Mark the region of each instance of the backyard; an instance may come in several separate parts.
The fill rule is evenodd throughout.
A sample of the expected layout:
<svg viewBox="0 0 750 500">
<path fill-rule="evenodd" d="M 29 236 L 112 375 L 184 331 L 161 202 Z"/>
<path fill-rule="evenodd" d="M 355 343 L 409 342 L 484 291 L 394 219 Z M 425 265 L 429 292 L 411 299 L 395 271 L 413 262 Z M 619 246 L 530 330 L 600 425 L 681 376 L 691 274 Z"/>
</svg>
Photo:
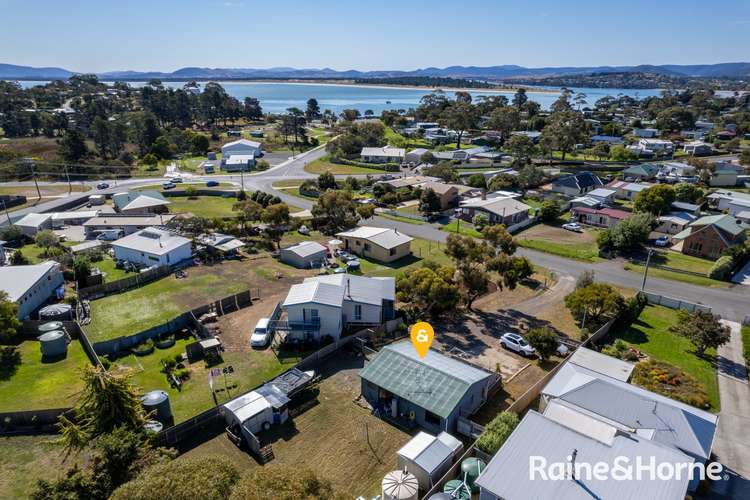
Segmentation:
<svg viewBox="0 0 750 500">
<path fill-rule="evenodd" d="M 670 332 L 669 328 L 677 322 L 677 311 L 661 306 L 649 306 L 645 307 L 638 319 L 629 327 L 611 334 L 612 339 L 622 339 L 627 343 L 655 360 L 666 362 L 680 368 L 686 373 L 697 379 L 704 387 L 711 405 L 711 411 L 718 412 L 720 408 L 716 367 L 715 361 L 716 353 L 712 348 L 707 351 L 705 359 L 697 357 L 694 352 L 694 347 L 688 339 L 676 335 Z"/>
<path fill-rule="evenodd" d="M 168 208 L 171 213 L 190 213 L 196 216 L 208 218 L 214 218 L 233 217 L 238 214 L 231 209 L 238 200 L 234 197 L 210 196 L 197 196 L 195 197 L 179 196 L 177 197 L 168 197 L 170 204 Z"/>
<path fill-rule="evenodd" d="M 363 360 L 341 352 L 316 371 L 324 377 L 318 387 L 314 405 L 280 427 L 275 427 L 267 433 L 261 434 L 261 438 L 271 442 L 274 458 L 268 466 L 281 465 L 310 468 L 321 477 L 331 480 L 335 488 L 348 498 L 354 498 L 361 495 L 369 499 L 378 494 L 383 476 L 396 467 L 396 452 L 410 439 L 410 435 L 386 422 L 375 417 L 366 409 L 357 405 L 354 401 L 360 394 L 359 370 L 363 367 Z M 257 461 L 247 453 L 239 449 L 223 434 L 188 451 L 185 456 L 220 454 L 226 456 L 242 470 L 260 467 Z M 314 389 L 310 391 L 310 397 L 314 395 Z"/>
<path fill-rule="evenodd" d="M 13 359 L 8 346 L 4 346 L 0 368 L 0 412 L 66 408 L 73 406 L 77 394 L 82 388 L 79 370 L 91 363 L 78 340 L 74 340 L 69 344 L 67 356 L 57 360 L 42 360 L 39 341 L 25 340 L 18 345 L 16 351 L 21 358 Z"/>
<path fill-rule="evenodd" d="M 248 289 L 260 289 L 261 297 L 265 297 L 286 289 L 309 273 L 291 268 L 268 257 L 260 257 L 260 259 L 228 260 L 212 265 L 193 266 L 187 269 L 187 278 L 179 279 L 171 275 L 138 288 L 91 301 L 92 321 L 85 328 L 91 341 L 98 342 L 134 334 L 154 326 L 162 324 L 191 309 Z"/>
<path fill-rule="evenodd" d="M 166 391 L 169 395 L 175 423 L 181 422 L 208 409 L 216 404 L 222 404 L 235 397 L 254 388 L 294 365 L 299 359 L 294 357 L 285 357 L 280 360 L 272 350 L 248 350 L 244 352 L 224 352 L 222 356 L 223 362 L 213 368 L 233 367 L 234 372 L 226 377 L 226 386 L 223 376 L 214 380 L 216 400 L 212 397 L 207 381 L 209 371 L 204 362 L 184 363 L 189 372 L 189 377 L 178 390 L 169 384 L 165 374 L 161 372 L 161 359 L 168 357 L 172 358 L 177 354 L 185 352 L 185 346 L 195 341 L 192 337 L 177 339 L 174 346 L 164 349 L 155 348 L 152 353 L 144 356 L 137 356 L 133 354 L 117 359 L 112 370 L 118 370 L 117 365 L 131 369 L 133 383 L 144 393 L 158 389 Z M 247 325 L 248 332 L 251 326 Z"/>
<path fill-rule="evenodd" d="M 518 246 L 574 259 L 593 262 L 599 260 L 599 252 L 596 240 L 598 229 L 585 229 L 580 233 L 565 230 L 558 226 L 543 224 L 535 224 L 515 235 Z"/>
</svg>

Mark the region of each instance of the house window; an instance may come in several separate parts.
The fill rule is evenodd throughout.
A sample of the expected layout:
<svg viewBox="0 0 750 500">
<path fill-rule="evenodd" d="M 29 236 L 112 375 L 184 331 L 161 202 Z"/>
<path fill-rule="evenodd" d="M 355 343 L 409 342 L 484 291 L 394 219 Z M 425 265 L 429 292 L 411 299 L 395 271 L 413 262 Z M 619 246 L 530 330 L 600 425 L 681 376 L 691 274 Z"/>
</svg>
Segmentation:
<svg viewBox="0 0 750 500">
<path fill-rule="evenodd" d="M 358 240 L 357 239 L 356 244 L 357 246 L 361 246 L 361 242 Z"/>
<path fill-rule="evenodd" d="M 354 307 L 354 320 L 357 321 L 361 321 L 362 319 L 362 305 L 357 303 Z"/>
<path fill-rule="evenodd" d="M 426 423 L 434 425 L 440 425 L 441 421 L 441 418 L 437 415 L 431 412 L 425 410 L 425 416 L 424 418 Z"/>
<path fill-rule="evenodd" d="M 389 251 L 389 255 L 392 256 L 396 255 L 396 248 L 391 248 Z"/>
<path fill-rule="evenodd" d="M 365 243 L 364 248 L 365 251 L 370 251 L 371 249 L 371 247 L 369 243 Z"/>
</svg>

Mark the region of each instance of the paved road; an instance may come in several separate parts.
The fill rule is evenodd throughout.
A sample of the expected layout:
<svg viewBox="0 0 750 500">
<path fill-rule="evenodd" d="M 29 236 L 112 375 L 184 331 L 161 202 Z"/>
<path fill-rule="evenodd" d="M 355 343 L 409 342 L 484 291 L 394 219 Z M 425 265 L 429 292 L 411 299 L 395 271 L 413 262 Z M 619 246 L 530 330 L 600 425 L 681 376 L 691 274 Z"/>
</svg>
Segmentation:
<svg viewBox="0 0 750 500">
<path fill-rule="evenodd" d="M 710 305 L 716 313 L 727 319 L 741 322 L 750 311 L 750 290 L 741 284 L 726 288 L 707 288 L 663 279 L 649 278 L 646 287 L 648 291 L 692 302 Z M 277 195 L 284 201 L 307 210 L 314 204 L 309 200 L 293 196 L 284 191 L 271 187 L 274 183 L 282 180 L 314 178 L 316 176 L 304 170 L 305 165 L 325 155 L 325 147 L 321 146 L 274 166 L 267 171 L 241 175 L 193 176 L 192 181 L 203 182 L 210 179 L 224 182 L 243 183 L 246 190 L 260 190 Z M 576 277 L 587 270 L 594 270 L 599 280 L 634 289 L 640 289 L 642 278 L 640 274 L 623 269 L 621 262 L 586 263 L 527 249 L 519 249 L 518 254 L 527 257 L 536 264 L 559 274 Z M 412 236 L 430 240 L 444 242 L 449 234 L 430 224 L 419 225 L 378 217 L 363 222 L 382 227 L 391 227 Z M 109 189 L 95 192 L 102 193 L 113 193 L 129 188 L 161 182 L 160 178 L 120 180 Z M 27 213 L 51 210 L 71 199 L 66 197 L 11 213 L 14 220 Z M 82 200 L 88 196 L 90 192 L 71 195 Z"/>
<path fill-rule="evenodd" d="M 750 428 L 750 390 L 743 354 L 743 348 L 739 323 L 724 321 L 732 330 L 730 342 L 718 349 L 718 378 L 721 406 L 718 429 L 714 441 L 713 450 L 718 461 L 731 469 L 728 479 L 715 484 L 713 489 L 716 497 L 739 498 L 750 498 L 750 484 L 741 478 L 736 477 L 734 473 L 750 479 L 750 441 L 747 436 Z"/>
</svg>

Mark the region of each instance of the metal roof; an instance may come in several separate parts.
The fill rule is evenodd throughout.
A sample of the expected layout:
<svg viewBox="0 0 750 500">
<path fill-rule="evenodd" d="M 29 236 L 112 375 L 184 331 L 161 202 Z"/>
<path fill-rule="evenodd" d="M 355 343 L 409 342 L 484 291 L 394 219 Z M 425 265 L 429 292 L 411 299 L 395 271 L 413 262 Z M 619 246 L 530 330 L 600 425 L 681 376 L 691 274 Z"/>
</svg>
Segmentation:
<svg viewBox="0 0 750 500">
<path fill-rule="evenodd" d="M 644 474 L 641 480 L 626 481 L 614 479 L 609 476 L 603 479 L 579 477 L 578 479 L 544 480 L 538 476 L 532 478 L 530 471 L 530 457 L 535 456 L 546 458 L 548 466 L 553 463 L 569 464 L 572 452 L 576 449 L 576 463 L 594 464 L 601 462 L 613 465 L 617 457 L 627 457 L 633 465 L 639 457 L 646 464 L 653 456 L 657 463 L 693 463 L 692 459 L 680 452 L 636 435 L 615 434 L 610 445 L 580 433 L 535 411 L 530 410 L 481 474 L 476 483 L 485 491 L 498 497 L 510 500 L 532 498 L 554 498 L 559 500 L 603 498 L 683 500 L 688 487 L 688 474 L 683 474 L 681 479 L 663 480 Z"/>
<path fill-rule="evenodd" d="M 326 251 L 326 247 L 319 243 L 314 241 L 304 241 L 292 246 L 285 248 L 281 249 L 282 252 L 290 252 L 295 254 L 301 257 L 308 257 Z"/>
<path fill-rule="evenodd" d="M 489 378 L 491 374 L 429 349 L 424 359 L 420 358 L 411 343 L 407 341 L 395 343 L 385 347 L 359 372 L 362 378 L 443 418 L 447 418 L 459 404 L 466 393 L 473 384 Z"/>
<path fill-rule="evenodd" d="M 39 227 L 53 216 L 50 214 L 46 214 L 30 213 L 15 222 L 14 225 L 26 227 Z"/>
<path fill-rule="evenodd" d="M 304 283 L 311 282 L 315 282 L 326 283 L 338 286 L 342 288 L 344 292 L 343 296 L 345 300 L 381 305 L 383 300 L 395 300 L 395 278 L 389 277 L 369 277 L 346 274 L 332 274 L 306 278 Z"/>
<path fill-rule="evenodd" d="M 59 264 L 52 261 L 48 261 L 34 265 L 6 266 L 0 267 L 0 289 L 7 293 L 11 301 L 16 301 L 26 293 L 52 269 L 56 267 L 59 269 Z"/>
<path fill-rule="evenodd" d="M 337 236 L 344 237 L 362 238 L 374 243 L 383 248 L 388 249 L 410 242 L 414 238 L 390 228 L 381 228 L 375 227 L 363 226 L 347 231 L 337 233 Z"/>
<path fill-rule="evenodd" d="M 419 432 L 416 436 L 400 449 L 397 454 L 408 460 L 412 461 L 428 474 L 435 472 L 445 461 L 450 459 L 455 451 L 452 447 L 447 445 L 437 437 L 431 435 L 424 432 Z"/>
<path fill-rule="evenodd" d="M 343 287 L 336 285 L 314 281 L 306 281 L 300 284 L 296 284 L 291 287 L 283 304 L 285 306 L 309 303 L 314 303 L 338 307 L 341 307 L 343 303 L 344 291 Z"/>
<path fill-rule="evenodd" d="M 226 148 L 231 148 L 235 146 L 243 146 L 255 149 L 261 149 L 261 143 L 255 141 L 251 141 L 246 139 L 239 139 L 234 141 L 226 143 L 222 147 L 222 152 Z"/>
<path fill-rule="evenodd" d="M 167 231 L 154 227 L 150 227 L 131 234 L 111 243 L 111 246 L 125 248 L 155 255 L 163 255 L 168 253 L 177 248 L 181 247 L 186 244 L 190 244 L 191 240 Z"/>
<path fill-rule="evenodd" d="M 124 227 L 131 226 L 156 226 L 164 224 L 176 216 L 173 214 L 147 215 L 128 215 L 124 216 L 115 214 L 108 214 L 92 218 L 83 223 L 83 227 L 110 226 Z"/>
<path fill-rule="evenodd" d="M 255 391 L 252 391 L 233 400 L 223 406 L 234 415 L 239 422 L 244 422 L 267 409 L 271 408 L 271 404 L 267 401 L 263 395 Z"/>
<path fill-rule="evenodd" d="M 598 352 L 594 350 L 583 347 L 579 347 L 570 357 L 569 362 L 574 364 L 625 382 L 628 380 L 635 366 L 634 364 Z"/>
</svg>

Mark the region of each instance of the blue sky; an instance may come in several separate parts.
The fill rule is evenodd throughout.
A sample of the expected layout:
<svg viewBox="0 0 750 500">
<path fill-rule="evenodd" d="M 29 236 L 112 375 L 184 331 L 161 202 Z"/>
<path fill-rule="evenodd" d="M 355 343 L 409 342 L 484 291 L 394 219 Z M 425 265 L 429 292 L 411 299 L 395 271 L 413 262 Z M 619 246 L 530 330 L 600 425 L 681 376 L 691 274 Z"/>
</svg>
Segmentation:
<svg viewBox="0 0 750 500">
<path fill-rule="evenodd" d="M 695 0 L 562 1 L 478 0 L 446 1 L 438 0 L 318 1 L 250 0 L 98 0 L 0 0 L 0 62 L 36 66 L 60 66 L 74 71 L 141 70 L 169 71 L 186 66 L 233 67 L 331 67 L 335 69 L 411 69 L 428 66 L 517 64 L 524 66 L 569 66 L 729 62 L 750 60 L 750 0 L 699 1 Z"/>
</svg>

